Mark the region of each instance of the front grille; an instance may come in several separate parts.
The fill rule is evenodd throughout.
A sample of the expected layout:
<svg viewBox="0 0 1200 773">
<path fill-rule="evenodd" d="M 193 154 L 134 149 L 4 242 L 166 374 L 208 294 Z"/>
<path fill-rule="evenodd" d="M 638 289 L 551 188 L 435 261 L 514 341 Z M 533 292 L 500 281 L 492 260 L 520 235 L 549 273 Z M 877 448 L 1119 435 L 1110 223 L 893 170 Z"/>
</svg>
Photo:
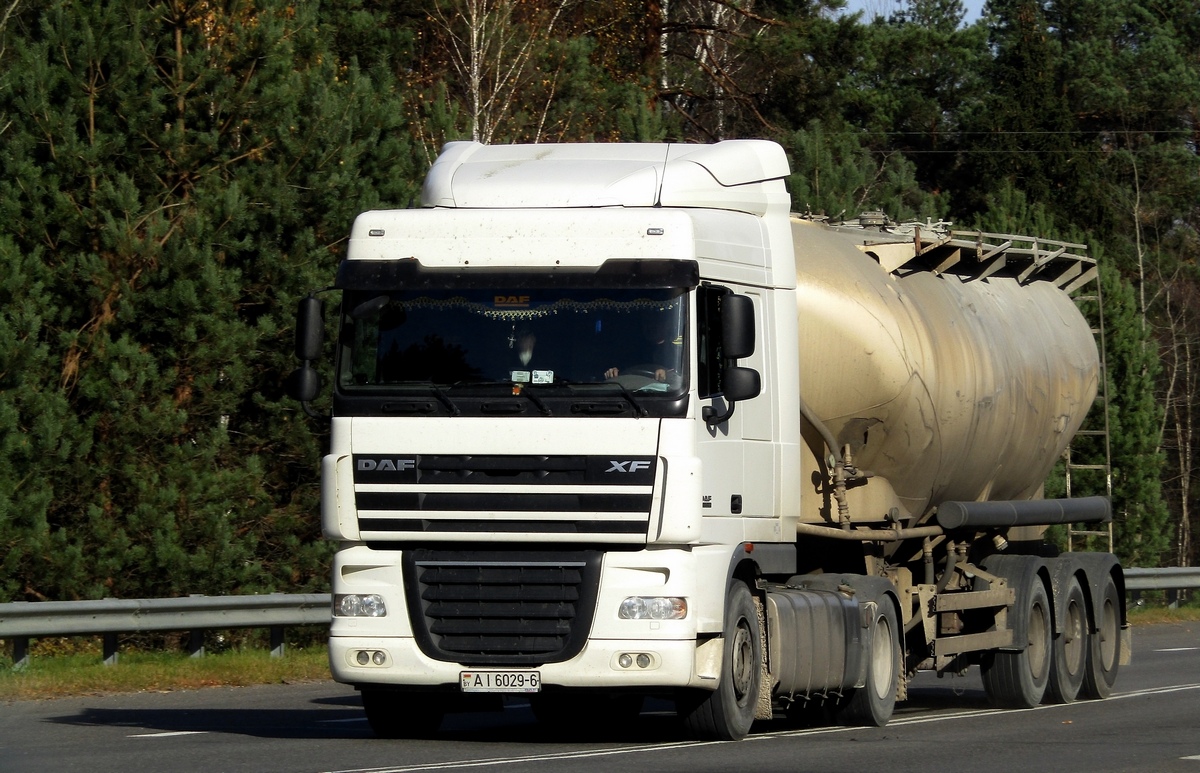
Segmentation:
<svg viewBox="0 0 1200 773">
<path fill-rule="evenodd" d="M 447 551 L 425 549 L 406 552 L 403 563 L 412 625 L 423 652 L 434 659 L 477 665 L 497 664 L 530 665 L 568 660 L 582 649 L 594 613 L 601 554 L 597 551 Z"/>
<path fill-rule="evenodd" d="M 355 502 L 361 536 L 366 542 L 419 538 L 450 541 L 471 534 L 507 539 L 507 535 L 526 534 L 538 542 L 566 539 L 632 543 L 645 542 L 649 530 L 658 461 L 653 455 L 427 455 L 398 453 L 387 455 L 353 455 Z"/>
</svg>

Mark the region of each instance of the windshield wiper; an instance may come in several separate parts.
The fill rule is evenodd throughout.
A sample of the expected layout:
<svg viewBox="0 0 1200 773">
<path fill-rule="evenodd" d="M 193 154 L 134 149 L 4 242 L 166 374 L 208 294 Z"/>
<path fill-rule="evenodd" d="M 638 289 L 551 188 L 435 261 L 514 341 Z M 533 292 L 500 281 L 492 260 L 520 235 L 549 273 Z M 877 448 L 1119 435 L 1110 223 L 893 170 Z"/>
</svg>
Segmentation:
<svg viewBox="0 0 1200 773">
<path fill-rule="evenodd" d="M 437 400 L 449 411 L 452 416 L 461 416 L 461 411 L 457 405 L 453 402 L 442 388 L 435 384 L 429 384 L 428 386 Z"/>
<path fill-rule="evenodd" d="M 544 415 L 549 416 L 553 413 L 548 406 L 538 397 L 531 390 L 530 385 L 523 385 L 518 394 L 528 397 L 541 412 Z"/>
<path fill-rule="evenodd" d="M 617 381 L 611 381 L 610 384 L 617 386 L 623 396 L 635 410 L 640 417 L 644 417 L 648 415 L 648 411 L 635 397 L 632 391 L 622 384 Z"/>
</svg>

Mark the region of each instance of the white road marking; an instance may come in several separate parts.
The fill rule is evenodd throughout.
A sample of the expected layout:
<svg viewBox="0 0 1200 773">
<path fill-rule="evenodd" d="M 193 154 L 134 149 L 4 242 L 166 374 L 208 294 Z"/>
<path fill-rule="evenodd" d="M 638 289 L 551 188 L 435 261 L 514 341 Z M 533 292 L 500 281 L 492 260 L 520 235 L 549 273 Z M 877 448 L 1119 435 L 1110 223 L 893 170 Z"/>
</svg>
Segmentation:
<svg viewBox="0 0 1200 773">
<path fill-rule="evenodd" d="M 199 734 L 205 734 L 209 731 L 175 731 L 169 732 L 146 733 L 129 735 L 128 738 L 156 738 L 180 736 Z"/>
<path fill-rule="evenodd" d="M 751 742 L 811 735 L 825 735 L 857 731 L 862 732 L 862 727 L 827 727 L 790 731 L 783 731 L 753 735 L 740 742 L 714 741 L 679 742 L 666 744 L 646 745 L 607 750 L 597 750 L 442 762 L 406 766 L 346 769 L 327 773 L 413 773 L 419 771 L 450 770 L 489 767 L 532 762 L 590 758 L 676 750 L 722 744 Z M 1025 711 L 1034 711 L 1086 706 L 1088 702 L 1065 704 L 1049 704 L 1027 709 L 987 709 L 956 711 L 928 717 L 902 718 L 891 721 L 887 727 L 1007 714 Z M 1200 689 L 1200 683 L 1154 688 L 1112 695 L 1108 700 L 1112 700 Z M 1199 755 L 1185 759 L 1200 759 Z"/>
<path fill-rule="evenodd" d="M 1156 652 L 1163 653 L 1180 652 L 1184 652 L 1200 650 L 1200 647 L 1179 647 L 1177 648 L 1168 648 L 1153 650 Z"/>
</svg>

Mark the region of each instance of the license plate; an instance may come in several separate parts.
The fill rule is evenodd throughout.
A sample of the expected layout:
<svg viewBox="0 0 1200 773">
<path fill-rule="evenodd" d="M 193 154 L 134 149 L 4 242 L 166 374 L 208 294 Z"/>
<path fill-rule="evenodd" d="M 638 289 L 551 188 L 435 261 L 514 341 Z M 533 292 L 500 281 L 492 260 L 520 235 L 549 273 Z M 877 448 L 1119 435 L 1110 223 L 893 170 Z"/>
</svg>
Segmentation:
<svg viewBox="0 0 1200 773">
<path fill-rule="evenodd" d="M 461 688 L 462 692 L 475 692 L 494 693 L 498 692 L 519 693 L 539 692 L 541 686 L 540 671 L 489 670 L 460 671 Z"/>
</svg>

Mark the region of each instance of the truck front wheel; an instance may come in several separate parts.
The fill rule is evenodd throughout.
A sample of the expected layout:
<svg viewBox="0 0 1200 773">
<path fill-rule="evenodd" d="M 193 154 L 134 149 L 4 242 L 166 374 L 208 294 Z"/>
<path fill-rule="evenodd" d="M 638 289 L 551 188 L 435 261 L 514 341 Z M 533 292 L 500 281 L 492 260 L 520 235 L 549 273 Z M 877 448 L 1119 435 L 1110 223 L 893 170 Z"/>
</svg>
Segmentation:
<svg viewBox="0 0 1200 773">
<path fill-rule="evenodd" d="M 695 736 L 707 740 L 739 740 L 747 735 L 753 722 L 761 688 L 762 645 L 759 630 L 758 613 L 748 586 L 736 581 L 728 591 L 725 614 L 723 659 L 716 691 L 685 695 L 680 701 L 680 713 L 688 731 Z"/>
<path fill-rule="evenodd" d="M 1023 609 L 1013 609 L 1013 614 L 1021 614 L 1025 618 L 1028 640 L 1019 652 L 993 651 L 988 653 L 981 664 L 981 673 L 985 689 L 993 704 L 1006 708 L 1030 708 L 1040 704 L 1045 694 L 1050 674 L 1052 638 L 1051 614 L 1047 592 L 1040 578 L 1033 576 L 1030 581 L 1031 585 L 1024 597 Z"/>
</svg>

